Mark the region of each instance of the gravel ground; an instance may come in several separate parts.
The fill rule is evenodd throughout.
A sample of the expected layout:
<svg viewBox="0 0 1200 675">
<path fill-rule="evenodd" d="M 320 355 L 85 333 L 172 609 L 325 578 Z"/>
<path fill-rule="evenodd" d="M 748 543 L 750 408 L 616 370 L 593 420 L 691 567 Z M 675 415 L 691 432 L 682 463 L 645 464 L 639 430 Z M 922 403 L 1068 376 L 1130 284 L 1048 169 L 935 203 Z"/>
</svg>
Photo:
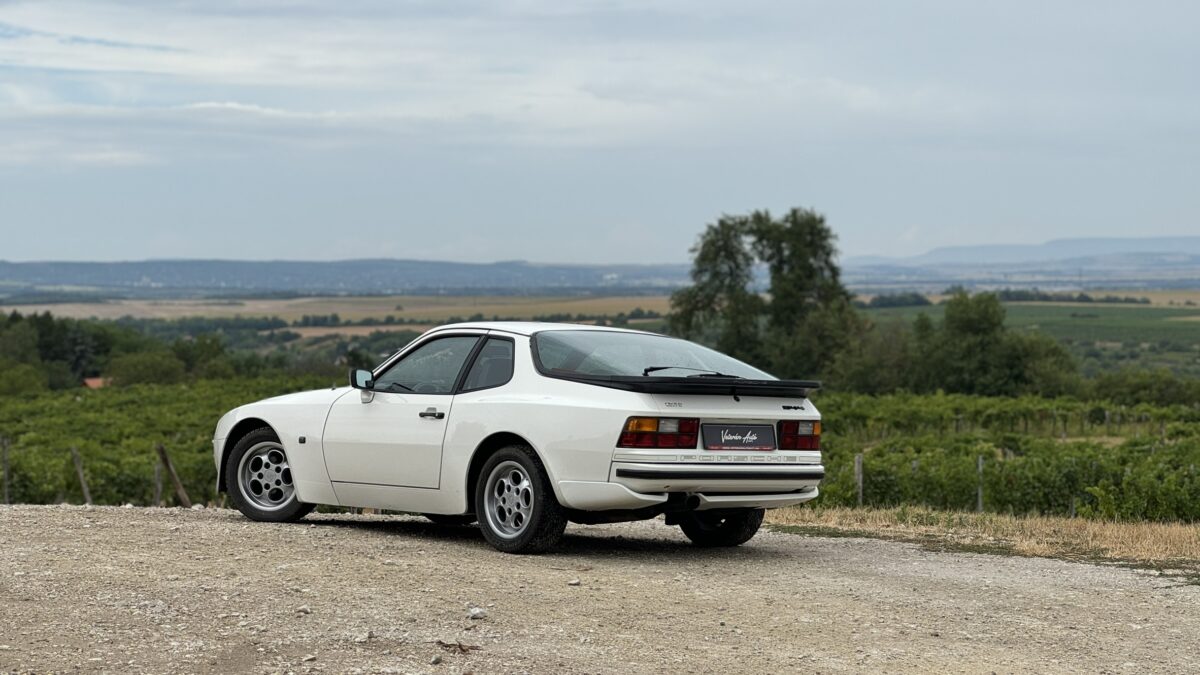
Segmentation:
<svg viewBox="0 0 1200 675">
<path fill-rule="evenodd" d="M 737 550 L 700 550 L 661 522 L 571 528 L 557 554 L 521 558 L 492 551 L 474 528 L 435 526 L 416 517 L 315 515 L 297 525 L 254 524 L 231 510 L 0 506 L 0 671 L 215 672 L 771 672 L 802 671 L 1194 672 L 1200 669 L 1200 588 L 1150 572 L 1039 559 L 925 551 L 914 545 L 858 538 L 821 538 L 766 532 Z"/>
</svg>

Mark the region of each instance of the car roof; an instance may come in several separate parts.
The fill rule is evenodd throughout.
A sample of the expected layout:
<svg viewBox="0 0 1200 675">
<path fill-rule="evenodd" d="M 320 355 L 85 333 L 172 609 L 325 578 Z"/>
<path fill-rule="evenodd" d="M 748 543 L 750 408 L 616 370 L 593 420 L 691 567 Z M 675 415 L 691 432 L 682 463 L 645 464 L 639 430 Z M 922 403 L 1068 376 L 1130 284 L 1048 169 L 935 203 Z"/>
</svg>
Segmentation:
<svg viewBox="0 0 1200 675">
<path fill-rule="evenodd" d="M 600 331 L 620 332 L 640 334 L 653 334 L 647 332 L 614 327 L 583 324 L 527 321 L 485 321 L 481 322 L 469 322 L 441 325 L 428 332 L 438 332 L 464 329 L 498 331 L 528 336 L 542 331 L 555 330 Z"/>
</svg>

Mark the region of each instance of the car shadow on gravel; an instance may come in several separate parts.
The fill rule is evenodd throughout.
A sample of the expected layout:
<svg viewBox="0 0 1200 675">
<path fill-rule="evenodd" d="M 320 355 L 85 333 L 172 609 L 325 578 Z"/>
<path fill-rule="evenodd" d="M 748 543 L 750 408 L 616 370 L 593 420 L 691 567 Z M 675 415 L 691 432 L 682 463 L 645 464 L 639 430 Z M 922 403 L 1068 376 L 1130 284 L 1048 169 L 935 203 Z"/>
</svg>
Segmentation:
<svg viewBox="0 0 1200 675">
<path fill-rule="evenodd" d="M 626 557 L 630 554 L 649 554 L 660 558 L 664 556 L 695 559 L 748 561 L 755 560 L 775 560 L 795 557 L 796 552 L 783 551 L 776 547 L 755 546 L 754 541 L 735 548 L 705 548 L 694 546 L 685 539 L 665 538 L 676 533 L 660 522 L 637 530 L 614 533 L 611 529 L 586 527 L 568 530 L 551 554 L 559 556 Z M 368 520 L 325 515 L 319 519 L 311 519 L 304 521 L 323 527 L 343 528 L 349 530 L 448 543 L 456 543 L 488 551 L 492 550 L 475 525 L 464 526 L 440 525 L 418 519 L 382 516 Z"/>
</svg>

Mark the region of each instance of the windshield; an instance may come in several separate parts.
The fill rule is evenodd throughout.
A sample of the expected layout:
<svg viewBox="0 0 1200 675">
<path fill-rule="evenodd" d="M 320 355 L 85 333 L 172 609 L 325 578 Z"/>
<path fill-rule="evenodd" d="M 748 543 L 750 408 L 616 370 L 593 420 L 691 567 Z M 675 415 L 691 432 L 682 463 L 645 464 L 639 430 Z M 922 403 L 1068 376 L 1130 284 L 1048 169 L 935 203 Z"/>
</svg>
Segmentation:
<svg viewBox="0 0 1200 675">
<path fill-rule="evenodd" d="M 681 377 L 719 374 L 749 379 L 774 380 L 773 376 L 714 350 L 680 339 L 656 335 L 610 331 L 572 330 L 555 330 L 538 333 L 534 341 L 536 356 L 543 369 L 557 375 L 602 376 L 636 376 Z"/>
</svg>

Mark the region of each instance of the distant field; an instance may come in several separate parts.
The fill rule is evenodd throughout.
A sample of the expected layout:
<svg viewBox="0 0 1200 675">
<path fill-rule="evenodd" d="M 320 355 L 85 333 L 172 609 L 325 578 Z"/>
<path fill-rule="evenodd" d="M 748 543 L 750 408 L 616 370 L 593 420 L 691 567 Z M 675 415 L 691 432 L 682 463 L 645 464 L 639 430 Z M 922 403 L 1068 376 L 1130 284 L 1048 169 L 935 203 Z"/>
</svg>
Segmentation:
<svg viewBox="0 0 1200 675">
<path fill-rule="evenodd" d="M 479 313 L 486 317 L 517 318 L 525 319 L 540 315 L 559 314 L 614 315 L 638 308 L 665 313 L 670 305 L 668 295 L 655 296 L 567 297 L 543 296 L 522 297 L 512 296 L 374 296 L 312 297 L 289 299 L 206 300 L 121 300 L 103 303 L 75 303 L 0 307 L 5 313 L 14 310 L 24 313 L 48 311 L 59 317 L 114 319 L 126 316 L 138 318 L 225 317 L 277 316 L 289 322 L 306 315 L 326 315 L 337 313 L 342 320 L 381 319 L 389 315 L 434 325 L 454 316 L 467 317 Z M 415 327 L 393 326 L 398 329 Z"/>
<path fill-rule="evenodd" d="M 1042 332 L 1055 338 L 1083 342 L 1157 343 L 1165 340 L 1189 345 L 1200 344 L 1200 328 L 1193 322 L 1200 321 L 1200 308 L 1169 308 L 1158 306 L 1102 304 L 1092 303 L 1006 303 L 1007 326 L 1016 329 Z M 897 319 L 910 321 L 923 311 L 935 320 L 943 316 L 943 305 L 865 310 L 867 315 L 878 321 Z"/>
<path fill-rule="evenodd" d="M 1150 300 L 1150 306 L 1173 307 L 1194 307 L 1200 310 L 1200 289 L 1152 290 L 1141 290 L 1119 289 L 1115 290 L 1089 289 L 1085 292 L 1094 298 L 1109 296 L 1143 298 Z M 932 302 L 936 304 L 949 298 L 950 296 L 938 293 L 924 294 Z M 858 300 L 869 301 L 878 294 L 857 294 Z M 1066 303 L 1072 306 L 1085 303 Z"/>
<path fill-rule="evenodd" d="M 1090 292 L 1093 296 L 1109 294 L 1123 296 L 1128 295 L 1138 297 L 1145 297 L 1151 300 L 1152 304 L 1156 306 L 1171 306 L 1172 302 L 1175 306 L 1185 306 L 1189 301 L 1200 308 L 1200 290 L 1157 290 L 1155 291 L 1112 291 L 1108 292 L 1100 291 Z"/>
</svg>

